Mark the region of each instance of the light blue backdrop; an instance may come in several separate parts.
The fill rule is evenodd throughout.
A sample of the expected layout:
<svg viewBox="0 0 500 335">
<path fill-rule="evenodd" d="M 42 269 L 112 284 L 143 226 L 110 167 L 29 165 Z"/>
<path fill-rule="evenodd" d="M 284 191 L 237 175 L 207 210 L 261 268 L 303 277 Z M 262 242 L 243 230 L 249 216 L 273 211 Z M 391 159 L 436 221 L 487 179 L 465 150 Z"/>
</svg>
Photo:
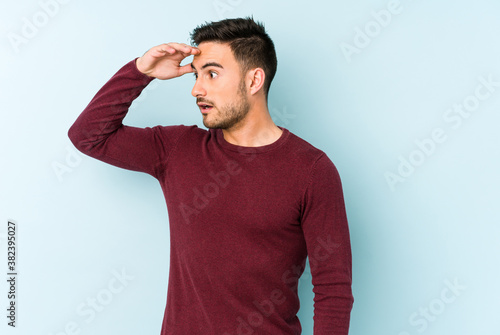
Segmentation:
<svg viewBox="0 0 500 335">
<path fill-rule="evenodd" d="M 18 274 L 17 328 L 7 327 L 7 281 L 0 280 L 1 334 L 123 334 L 159 334 L 165 304 L 169 262 L 168 215 L 158 182 L 147 175 L 118 169 L 78 153 L 67 138 L 67 130 L 97 91 L 121 66 L 158 44 L 174 41 L 188 43 L 189 32 L 201 22 L 251 15 L 264 22 L 275 43 L 279 61 L 278 72 L 270 92 L 270 106 L 273 120 L 327 153 L 337 167 L 342 178 L 353 249 L 353 290 L 355 298 L 350 335 L 497 334 L 500 328 L 499 247 L 500 136 L 498 131 L 500 103 L 500 3 L 491 0 L 463 1 L 267 1 L 260 0 L 128 1 L 23 0 L 4 3 L 0 12 L 1 81 L 0 166 L 0 233 L 2 278 L 6 277 L 7 219 L 18 222 Z M 191 90 L 194 80 L 190 75 L 171 81 L 153 82 L 133 105 L 125 123 L 138 126 L 193 124 L 203 127 Z M 302 334 L 312 335 L 313 298 L 310 273 L 307 269 L 300 282 Z"/>
</svg>

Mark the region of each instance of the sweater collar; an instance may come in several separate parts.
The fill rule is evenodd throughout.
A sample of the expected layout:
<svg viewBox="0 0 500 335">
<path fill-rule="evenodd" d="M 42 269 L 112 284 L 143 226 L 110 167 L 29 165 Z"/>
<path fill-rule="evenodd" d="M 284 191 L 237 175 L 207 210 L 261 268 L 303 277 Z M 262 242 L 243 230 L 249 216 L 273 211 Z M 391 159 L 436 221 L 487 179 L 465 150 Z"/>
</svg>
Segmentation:
<svg viewBox="0 0 500 335">
<path fill-rule="evenodd" d="M 241 146 L 230 143 L 224 139 L 224 136 L 221 128 L 211 129 L 215 135 L 218 144 L 224 148 L 233 151 L 241 153 L 262 153 L 270 151 L 275 149 L 279 147 L 284 144 L 288 137 L 290 133 L 288 129 L 284 128 L 285 127 L 277 126 L 282 130 L 282 134 L 277 140 L 272 143 L 263 146 L 251 147 Z"/>
</svg>

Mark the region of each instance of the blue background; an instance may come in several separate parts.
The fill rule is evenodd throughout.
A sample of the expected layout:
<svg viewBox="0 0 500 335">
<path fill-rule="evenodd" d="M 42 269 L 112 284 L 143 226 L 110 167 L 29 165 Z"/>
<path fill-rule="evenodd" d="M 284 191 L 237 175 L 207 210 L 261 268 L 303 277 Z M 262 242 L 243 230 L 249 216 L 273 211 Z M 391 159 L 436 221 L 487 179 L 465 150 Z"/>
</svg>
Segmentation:
<svg viewBox="0 0 500 335">
<path fill-rule="evenodd" d="M 156 180 L 147 175 L 119 169 L 79 154 L 66 136 L 70 126 L 100 88 L 121 66 L 158 44 L 175 41 L 189 44 L 189 32 L 202 22 L 251 15 L 264 22 L 277 47 L 278 71 L 270 91 L 269 107 L 274 121 L 326 152 L 337 167 L 342 179 L 353 248 L 353 290 L 355 298 L 350 335 L 498 334 L 500 305 L 499 273 L 499 170 L 500 48 L 498 40 L 500 4 L 495 1 L 296 1 L 231 0 L 209 1 L 127 1 L 24 0 L 4 3 L 0 12 L 0 92 L 0 158 L 0 243 L 3 272 L 6 278 L 6 230 L 8 218 L 18 222 L 18 327 L 11 329 L 2 315 L 1 334 L 159 334 L 165 305 L 169 259 L 168 217 L 162 193 Z M 203 126 L 194 98 L 190 94 L 194 79 L 189 75 L 170 81 L 154 81 L 134 103 L 124 123 L 137 126 L 180 124 Z M 307 268 L 299 283 L 303 335 L 313 335 L 313 298 L 310 272 Z M 7 283 L 0 281 L 0 305 L 5 315 Z M 90 301 L 97 298 L 107 302 L 91 314 Z M 116 279 L 117 273 L 125 272 L 128 277 L 120 287 Z M 113 293 L 108 289 L 111 282 L 121 290 Z"/>
</svg>

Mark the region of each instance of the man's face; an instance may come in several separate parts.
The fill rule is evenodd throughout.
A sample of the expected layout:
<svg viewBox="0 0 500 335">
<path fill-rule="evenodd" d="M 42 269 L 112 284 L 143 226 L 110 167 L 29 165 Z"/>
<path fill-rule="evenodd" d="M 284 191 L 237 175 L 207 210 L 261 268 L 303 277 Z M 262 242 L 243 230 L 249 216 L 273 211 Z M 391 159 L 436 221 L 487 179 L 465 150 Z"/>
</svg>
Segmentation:
<svg viewBox="0 0 500 335">
<path fill-rule="evenodd" d="M 243 119 L 247 114 L 250 108 L 245 87 L 244 79 L 241 75 L 240 68 L 228 44 L 224 43 L 207 42 L 203 42 L 198 45 L 201 53 L 193 58 L 192 65 L 196 78 L 196 82 L 192 90 L 192 95 L 197 98 L 197 103 L 203 116 L 203 124 L 208 128 L 216 128 L 229 129 Z"/>
</svg>

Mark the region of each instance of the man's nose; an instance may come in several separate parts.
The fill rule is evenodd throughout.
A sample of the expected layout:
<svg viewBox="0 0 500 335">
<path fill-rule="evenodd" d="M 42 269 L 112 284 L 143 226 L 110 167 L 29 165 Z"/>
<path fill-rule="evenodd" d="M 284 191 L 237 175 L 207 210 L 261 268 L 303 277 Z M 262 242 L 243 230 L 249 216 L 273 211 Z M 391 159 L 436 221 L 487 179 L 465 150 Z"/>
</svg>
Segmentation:
<svg viewBox="0 0 500 335">
<path fill-rule="evenodd" d="M 206 90 L 204 89 L 202 84 L 200 80 L 198 79 L 197 79 L 192 90 L 191 94 L 195 97 L 201 96 L 205 96 L 206 94 Z"/>
</svg>

